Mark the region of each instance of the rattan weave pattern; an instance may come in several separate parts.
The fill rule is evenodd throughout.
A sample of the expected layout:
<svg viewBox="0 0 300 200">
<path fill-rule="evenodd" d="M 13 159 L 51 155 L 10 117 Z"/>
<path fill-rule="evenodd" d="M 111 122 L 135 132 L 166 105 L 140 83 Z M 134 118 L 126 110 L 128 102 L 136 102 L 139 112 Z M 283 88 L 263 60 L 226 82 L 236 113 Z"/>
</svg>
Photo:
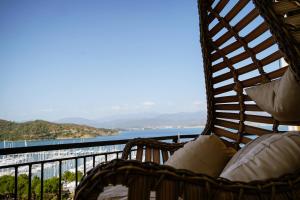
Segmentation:
<svg viewBox="0 0 300 200">
<path fill-rule="evenodd" d="M 122 184 L 129 188 L 129 199 L 148 199 L 150 196 L 150 191 L 156 191 L 157 199 L 177 199 L 182 196 L 184 200 L 204 199 L 254 199 L 299 199 L 300 191 L 296 189 L 300 187 L 300 173 L 289 174 L 277 179 L 261 182 L 258 181 L 249 183 L 233 182 L 221 179 L 215 179 L 205 175 L 200 174 L 196 174 L 187 170 L 177 170 L 171 167 L 165 165 L 161 165 L 151 162 L 144 162 L 120 160 L 115 160 L 107 164 L 97 165 L 83 180 L 81 184 L 86 187 L 80 187 L 77 191 L 77 195 L 74 199 L 97 199 L 98 194 L 102 191 L 104 186 L 111 184 L 112 185 Z M 168 187 L 170 190 L 170 197 L 167 193 L 163 198 L 161 193 L 165 193 Z M 133 185 L 135 185 L 134 192 L 130 191 Z"/>
<path fill-rule="evenodd" d="M 202 134 L 215 134 L 238 149 L 244 144 L 250 142 L 253 137 L 269 133 L 279 133 L 281 125 L 300 125 L 300 120 L 296 122 L 284 122 L 275 120 L 272 116 L 260 109 L 244 92 L 245 88 L 275 80 L 281 77 L 289 66 L 300 81 L 300 1 L 280 0 L 198 0 L 200 31 L 200 39 L 201 43 L 207 95 L 207 124 Z M 300 199 L 300 168 L 298 173 L 286 175 L 280 178 L 260 182 L 242 183 L 213 178 L 200 174 L 196 174 L 186 170 L 177 170 L 171 167 L 162 165 L 175 150 L 179 148 L 184 144 L 175 144 L 165 143 L 144 139 L 139 139 L 129 142 L 125 147 L 122 158 L 127 159 L 132 149 L 136 149 L 136 161 L 116 160 L 112 162 L 98 166 L 89 172 L 77 188 L 75 199 L 95 199 L 107 184 L 123 184 L 129 188 L 128 198 L 132 200 L 149 199 L 150 191 L 155 191 L 157 199 L 173 200 L 182 197 L 186 199 L 222 199 L 226 200 L 241 199 L 295 199 Z M 279 68 L 278 64 L 284 57 L 287 62 L 287 66 Z"/>
</svg>

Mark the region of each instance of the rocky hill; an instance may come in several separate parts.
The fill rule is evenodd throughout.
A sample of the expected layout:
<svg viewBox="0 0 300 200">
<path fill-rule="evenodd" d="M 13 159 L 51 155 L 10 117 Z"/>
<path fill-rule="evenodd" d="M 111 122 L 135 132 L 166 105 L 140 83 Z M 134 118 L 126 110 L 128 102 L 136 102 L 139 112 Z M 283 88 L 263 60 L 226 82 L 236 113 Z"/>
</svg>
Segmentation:
<svg viewBox="0 0 300 200">
<path fill-rule="evenodd" d="M 90 126 L 73 124 L 65 124 L 53 123 L 41 120 L 29 121 L 30 122 L 19 123 L 3 120 L 0 119 L 0 140 L 28 140 L 51 139 L 74 138 L 84 138 L 100 136 L 113 135 L 118 133 L 118 131 L 113 129 L 95 128 Z"/>
</svg>

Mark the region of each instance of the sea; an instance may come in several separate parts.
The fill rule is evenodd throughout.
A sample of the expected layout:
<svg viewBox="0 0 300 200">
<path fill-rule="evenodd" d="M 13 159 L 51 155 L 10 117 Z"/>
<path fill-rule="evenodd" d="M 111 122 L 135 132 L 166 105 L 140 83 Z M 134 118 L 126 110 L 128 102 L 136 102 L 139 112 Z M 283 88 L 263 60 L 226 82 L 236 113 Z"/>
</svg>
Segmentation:
<svg viewBox="0 0 300 200">
<path fill-rule="evenodd" d="M 31 140 L 13 141 L 1 141 L 0 144 L 0 148 L 13 148 L 17 147 L 38 146 L 45 145 L 62 144 L 84 142 L 106 141 L 113 140 L 118 140 L 138 138 L 156 137 L 163 136 L 169 136 L 178 135 L 180 138 L 180 135 L 199 134 L 200 134 L 203 129 L 203 128 L 198 127 L 200 128 L 171 128 L 149 129 L 142 129 L 130 130 L 120 131 L 118 134 L 110 136 L 100 136 L 92 138 L 83 138 L 61 139 L 41 140 L 37 140 L 29 141 Z"/>
<path fill-rule="evenodd" d="M 0 141 L 0 149 L 22 147 L 37 146 L 41 146 L 57 144 L 77 143 L 101 141 L 118 140 L 138 138 L 156 137 L 163 136 L 178 136 L 179 139 L 181 135 L 199 134 L 202 132 L 203 128 L 197 127 L 199 128 L 166 128 L 154 129 L 132 130 L 120 131 L 118 134 L 110 136 L 101 136 L 93 138 L 85 138 L 63 139 L 40 140 L 30 141 L 26 140 L 18 141 Z M 93 147 L 86 148 L 63 150 L 49 151 L 30 153 L 7 155 L 0 155 L 0 167 L 9 165 L 40 161 L 57 159 L 60 158 L 64 158 L 108 152 L 121 151 L 124 147 L 124 145 L 113 145 L 109 146 Z M 54 176 L 58 176 L 59 171 L 58 162 L 50 162 L 44 165 L 44 178 L 50 178 Z M 67 171 L 75 171 L 75 160 L 62 161 L 62 172 Z M 41 164 L 32 165 L 32 175 L 41 177 Z M 0 171 L 0 176 L 7 175 L 14 175 L 14 168 L 2 168 Z M 18 174 L 28 174 L 28 166 L 22 166 L 18 168 Z M 92 157 L 86 158 L 86 164 L 87 170 L 93 167 Z M 105 156 L 96 156 L 96 165 L 105 161 Z M 77 163 L 79 171 L 83 171 L 83 159 L 78 159 Z M 117 158 L 117 154 L 108 155 L 108 161 Z M 185 141 L 182 138 L 181 141 Z"/>
</svg>

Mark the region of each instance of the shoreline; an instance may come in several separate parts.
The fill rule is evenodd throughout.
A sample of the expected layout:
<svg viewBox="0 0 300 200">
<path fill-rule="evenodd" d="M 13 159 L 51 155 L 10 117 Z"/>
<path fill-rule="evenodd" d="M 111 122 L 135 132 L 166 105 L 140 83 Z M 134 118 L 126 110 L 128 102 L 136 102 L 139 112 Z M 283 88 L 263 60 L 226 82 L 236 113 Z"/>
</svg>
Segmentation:
<svg viewBox="0 0 300 200">
<path fill-rule="evenodd" d="M 110 136 L 114 136 L 119 135 L 121 131 L 116 131 L 118 132 L 106 135 L 100 135 L 93 137 L 85 136 L 87 135 L 80 137 L 65 137 L 49 138 L 33 139 L 23 139 L 19 140 L 21 139 L 13 140 L 0 140 L 0 144 L 2 142 L 26 142 L 24 141 L 31 142 L 37 142 L 47 140 L 64 140 L 81 139 L 91 139 L 101 137 Z"/>
<path fill-rule="evenodd" d="M 49 139 L 27 140 L 0 140 L 0 148 L 12 148 L 20 146 L 27 146 L 44 145 L 45 142 L 50 144 L 48 145 L 57 144 L 62 144 L 82 142 L 89 142 L 105 140 L 117 140 L 119 136 L 121 140 L 122 139 L 130 139 L 141 136 L 139 134 L 143 137 L 152 137 L 164 135 L 178 135 L 178 133 L 182 134 L 186 134 L 186 132 L 190 132 L 190 134 L 195 133 L 199 134 L 199 130 L 201 133 L 202 126 L 195 126 L 191 127 L 180 127 L 178 128 L 174 127 L 150 128 L 152 129 L 147 128 L 141 129 L 130 129 L 132 130 L 124 129 L 120 129 L 113 134 L 98 136 L 94 137 L 70 138 L 55 138 Z M 200 129 L 198 130 L 192 130 L 194 129 Z M 151 132 L 151 131 L 153 131 L 153 136 Z M 126 135 L 124 138 L 124 134 Z"/>
</svg>

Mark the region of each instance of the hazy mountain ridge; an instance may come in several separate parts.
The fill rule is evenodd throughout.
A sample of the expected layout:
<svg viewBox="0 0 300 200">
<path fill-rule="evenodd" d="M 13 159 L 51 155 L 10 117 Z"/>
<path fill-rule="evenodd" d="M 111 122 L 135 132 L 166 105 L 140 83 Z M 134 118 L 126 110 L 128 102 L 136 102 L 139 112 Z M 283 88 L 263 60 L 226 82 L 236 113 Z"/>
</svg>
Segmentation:
<svg viewBox="0 0 300 200">
<path fill-rule="evenodd" d="M 200 126 L 205 125 L 206 121 L 206 112 L 202 112 L 187 112 L 167 114 L 149 114 L 149 117 L 146 113 L 143 117 L 143 115 L 123 116 L 119 118 L 115 117 L 107 120 L 103 119 L 95 120 L 91 120 L 83 118 L 65 118 L 57 122 L 84 124 L 96 127 L 113 128 L 113 129 L 118 128 L 122 129 L 143 128 L 152 128 L 175 127 L 185 127 Z"/>
<path fill-rule="evenodd" d="M 70 118 L 64 118 L 54 122 L 54 123 L 65 124 L 72 124 L 83 125 L 95 127 L 99 127 L 97 126 L 98 122 L 96 120 L 92 120 L 84 118 L 78 117 L 72 117 Z"/>
<path fill-rule="evenodd" d="M 48 139 L 73 138 L 83 138 L 110 135 L 116 134 L 119 131 L 108 129 L 100 128 L 96 128 L 89 126 L 85 125 L 71 124 L 72 123 L 65 124 L 61 124 L 40 120 L 31 121 L 22 123 L 18 123 L 10 121 L 2 120 L 0 118 L 0 140 L 25 140 Z"/>
</svg>

